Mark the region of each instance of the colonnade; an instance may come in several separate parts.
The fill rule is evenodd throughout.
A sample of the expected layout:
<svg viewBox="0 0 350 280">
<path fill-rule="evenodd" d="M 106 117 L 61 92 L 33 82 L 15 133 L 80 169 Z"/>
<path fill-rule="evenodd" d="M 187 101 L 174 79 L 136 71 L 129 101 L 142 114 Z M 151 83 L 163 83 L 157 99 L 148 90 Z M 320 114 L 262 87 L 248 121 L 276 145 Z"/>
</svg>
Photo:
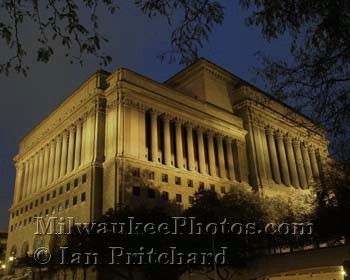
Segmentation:
<svg viewBox="0 0 350 280">
<path fill-rule="evenodd" d="M 263 137 L 266 138 L 269 164 L 271 168 L 271 176 L 275 182 L 279 184 L 282 183 L 289 186 L 290 185 L 305 188 L 320 176 L 319 167 L 320 163 L 316 156 L 316 151 L 313 146 L 297 138 L 291 136 L 287 133 L 285 134 L 281 131 L 268 126 L 263 131 Z M 268 177 L 267 173 L 264 175 Z"/>
<path fill-rule="evenodd" d="M 146 130 L 148 141 L 149 161 L 192 171 L 198 171 L 199 173 L 223 178 L 231 180 L 243 180 L 243 170 L 237 169 L 240 174 L 236 174 L 235 165 L 239 165 L 243 167 L 246 163 L 242 153 L 233 151 L 241 148 L 240 141 L 194 124 L 168 115 L 155 110 L 151 110 L 147 112 L 150 124 Z"/>
<path fill-rule="evenodd" d="M 27 159 L 18 164 L 17 168 L 16 187 L 16 191 L 15 198 L 17 202 L 27 197 L 33 193 L 37 192 L 44 188 L 48 185 L 76 169 L 81 165 L 82 161 L 83 128 L 82 121 L 79 120 L 47 143 Z"/>
</svg>

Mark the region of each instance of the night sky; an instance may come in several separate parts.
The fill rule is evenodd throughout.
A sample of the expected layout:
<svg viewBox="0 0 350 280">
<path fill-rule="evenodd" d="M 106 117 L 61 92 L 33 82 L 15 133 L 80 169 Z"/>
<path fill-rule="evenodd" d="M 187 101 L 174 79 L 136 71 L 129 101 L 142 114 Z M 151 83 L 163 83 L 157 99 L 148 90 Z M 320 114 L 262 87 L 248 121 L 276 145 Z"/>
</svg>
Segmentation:
<svg viewBox="0 0 350 280">
<path fill-rule="evenodd" d="M 12 72 L 10 76 L 0 75 L 1 94 L 0 111 L 0 227 L 8 227 L 8 209 L 11 207 L 15 177 L 15 170 L 12 159 L 17 153 L 20 140 L 66 98 L 99 67 L 95 58 L 88 59 L 83 67 L 79 65 L 71 65 L 65 58 L 62 51 L 57 50 L 54 58 L 47 64 L 35 63 L 35 55 L 28 59 L 31 69 L 27 78 Z M 169 49 L 170 29 L 164 19 L 158 18 L 150 20 L 134 7 L 124 3 L 114 16 L 104 16 L 101 25 L 101 31 L 111 40 L 105 48 L 113 58 L 113 62 L 105 69 L 112 72 L 121 67 L 125 67 L 140 73 L 161 83 L 183 67 L 176 64 L 161 63 L 157 56 L 161 52 Z M 256 78 L 251 70 L 252 68 L 260 65 L 254 53 L 261 51 L 276 58 L 289 58 L 288 38 L 268 43 L 262 37 L 259 29 L 245 26 L 244 20 L 247 15 L 232 1 L 227 1 L 225 20 L 223 26 L 218 26 L 210 36 L 210 40 L 200 52 L 200 55 L 258 86 L 263 87 L 263 82 Z M 31 32 L 35 32 L 29 26 L 22 33 L 26 43 L 30 45 L 35 43 L 31 42 Z M 0 61 L 4 60 L 8 54 L 0 40 Z"/>
</svg>

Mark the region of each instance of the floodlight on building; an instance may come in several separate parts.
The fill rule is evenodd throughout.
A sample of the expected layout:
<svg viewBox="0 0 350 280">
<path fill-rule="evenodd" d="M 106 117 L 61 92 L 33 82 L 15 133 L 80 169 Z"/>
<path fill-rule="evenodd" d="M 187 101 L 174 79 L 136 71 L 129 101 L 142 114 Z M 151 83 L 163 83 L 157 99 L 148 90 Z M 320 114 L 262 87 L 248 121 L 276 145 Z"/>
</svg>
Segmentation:
<svg viewBox="0 0 350 280">
<path fill-rule="evenodd" d="M 1 269 L 5 269 L 6 267 L 5 263 L 4 265 L 3 263 L 1 266 Z"/>
<path fill-rule="evenodd" d="M 9 259 L 10 262 L 14 261 L 14 257 L 12 256 L 10 256 Z"/>
</svg>

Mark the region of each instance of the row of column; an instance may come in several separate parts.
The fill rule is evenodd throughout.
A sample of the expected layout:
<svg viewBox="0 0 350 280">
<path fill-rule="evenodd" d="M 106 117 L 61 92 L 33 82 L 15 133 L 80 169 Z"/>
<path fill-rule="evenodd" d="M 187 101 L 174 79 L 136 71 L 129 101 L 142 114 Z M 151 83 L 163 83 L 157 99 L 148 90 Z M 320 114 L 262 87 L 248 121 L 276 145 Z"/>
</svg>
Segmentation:
<svg viewBox="0 0 350 280">
<path fill-rule="evenodd" d="M 54 181 L 62 177 L 66 174 L 79 167 L 81 163 L 82 141 L 82 123 L 80 120 L 69 128 L 53 139 L 27 160 L 19 165 L 17 169 L 16 190 L 16 201 L 18 202 L 32 193 L 39 191 Z"/>
<path fill-rule="evenodd" d="M 283 183 L 288 186 L 291 185 L 298 187 L 307 188 L 309 184 L 319 177 L 319 163 L 316 156 L 315 149 L 311 146 L 310 146 L 296 138 L 292 138 L 289 134 L 283 134 L 280 130 L 275 130 L 269 126 L 265 130 L 265 137 L 267 143 L 271 169 L 271 175 L 277 184 Z"/>
<path fill-rule="evenodd" d="M 178 168 L 184 168 L 184 150 L 186 150 L 187 162 L 187 169 L 190 171 L 196 171 L 195 154 L 195 148 L 197 152 L 198 171 L 203 174 L 208 174 L 212 176 L 218 176 L 232 180 L 236 180 L 238 176 L 235 173 L 234 153 L 232 147 L 234 139 L 221 135 L 194 125 L 188 122 L 184 123 L 180 120 L 171 118 L 168 114 L 160 114 L 154 110 L 150 110 L 150 117 L 151 121 L 150 128 L 150 160 L 154 162 L 159 162 L 159 145 L 158 141 L 159 137 L 158 118 L 161 118 L 163 129 L 163 135 L 161 135 L 163 142 L 163 163 L 168 166 L 172 166 L 171 157 L 171 122 L 174 122 L 175 132 L 175 149 L 174 153 L 175 157 L 175 166 Z M 196 133 L 196 143 L 194 143 L 194 133 Z M 185 141 L 183 141 L 183 132 L 185 132 Z M 209 169 L 207 173 L 207 161 Z M 215 149 L 214 140 L 217 144 Z"/>
</svg>

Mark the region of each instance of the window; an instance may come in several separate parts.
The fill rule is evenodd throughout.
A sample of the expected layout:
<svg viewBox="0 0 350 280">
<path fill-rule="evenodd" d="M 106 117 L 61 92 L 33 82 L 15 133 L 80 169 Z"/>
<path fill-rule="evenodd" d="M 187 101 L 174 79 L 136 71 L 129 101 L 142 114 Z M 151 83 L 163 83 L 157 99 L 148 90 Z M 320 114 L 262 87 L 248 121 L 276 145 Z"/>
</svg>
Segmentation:
<svg viewBox="0 0 350 280">
<path fill-rule="evenodd" d="M 28 205 L 26 205 L 25 208 L 25 212 L 29 211 L 28 210 Z"/>
<path fill-rule="evenodd" d="M 35 203 L 35 207 L 39 206 L 38 205 L 38 200 L 36 200 Z"/>
<path fill-rule="evenodd" d="M 189 203 L 192 204 L 194 203 L 194 197 L 193 196 L 189 196 Z"/>
<path fill-rule="evenodd" d="M 163 173 L 162 176 L 162 182 L 168 182 L 168 175 Z"/>
<path fill-rule="evenodd" d="M 83 203 L 86 199 L 86 194 L 84 191 L 81 195 L 81 200 Z"/>
<path fill-rule="evenodd" d="M 23 206 L 20 211 L 21 214 L 23 214 Z"/>
<path fill-rule="evenodd" d="M 11 225 L 11 233 L 13 230 L 13 225 Z"/>
<path fill-rule="evenodd" d="M 68 183 L 67 182 L 66 189 L 67 192 L 70 191 L 70 183 Z"/>
<path fill-rule="evenodd" d="M 132 168 L 132 171 L 131 172 L 133 177 L 140 177 L 140 168 Z"/>
<path fill-rule="evenodd" d="M 151 188 L 148 188 L 148 197 L 151 198 L 155 198 L 155 190 Z"/>
<path fill-rule="evenodd" d="M 140 187 L 134 186 L 133 189 L 133 195 L 136 196 L 140 196 L 140 191 L 141 193 Z"/>
<path fill-rule="evenodd" d="M 226 190 L 224 186 L 223 186 L 220 188 L 221 192 L 222 193 L 224 193 L 222 194 L 226 193 Z"/>
<path fill-rule="evenodd" d="M 215 185 L 214 184 L 210 184 L 210 190 L 213 192 L 215 192 Z"/>
<path fill-rule="evenodd" d="M 166 201 L 170 200 L 169 199 L 169 193 L 165 191 L 163 191 L 162 194 L 162 199 Z"/>
<path fill-rule="evenodd" d="M 56 196 L 56 190 L 54 190 L 52 196 L 54 199 Z"/>
<path fill-rule="evenodd" d="M 189 187 L 193 187 L 193 180 L 192 179 L 188 179 L 187 182 L 187 186 Z"/>
<path fill-rule="evenodd" d="M 74 179 L 74 187 L 77 187 L 78 185 L 78 178 Z"/>
<path fill-rule="evenodd" d="M 47 194 L 46 199 L 46 201 L 49 201 L 50 199 L 50 194 Z"/>
<path fill-rule="evenodd" d="M 74 196 L 73 199 L 73 205 L 76 205 L 77 203 L 77 196 Z"/>
<path fill-rule="evenodd" d="M 87 179 L 87 175 L 85 173 L 82 177 L 82 183 L 86 183 Z"/>
<path fill-rule="evenodd" d="M 44 197 L 41 197 L 40 202 L 42 205 L 44 202 Z"/>
<path fill-rule="evenodd" d="M 19 210 L 16 211 L 16 216 L 20 215 L 19 214 Z"/>
<path fill-rule="evenodd" d="M 32 219 L 32 217 L 29 217 L 28 219 L 28 223 L 31 223 Z"/>
<path fill-rule="evenodd" d="M 15 214 L 13 211 L 12 216 L 13 219 L 15 215 Z"/>
<path fill-rule="evenodd" d="M 175 184 L 177 185 L 181 185 L 181 177 L 175 176 Z"/>
<path fill-rule="evenodd" d="M 154 180 L 155 178 L 155 173 L 152 171 L 150 171 L 149 174 L 149 178 L 150 180 Z"/>
<path fill-rule="evenodd" d="M 182 202 L 182 195 L 180 194 L 176 194 L 176 202 Z"/>
<path fill-rule="evenodd" d="M 46 209 L 45 212 L 45 216 L 48 216 L 49 212 L 49 209 Z"/>
<path fill-rule="evenodd" d="M 65 203 L 65 208 L 67 209 L 69 206 L 69 200 L 66 200 Z"/>
<path fill-rule="evenodd" d="M 30 203 L 30 211 L 33 207 L 33 203 Z"/>
<path fill-rule="evenodd" d="M 63 189 L 62 185 L 59 189 L 59 195 L 62 195 L 63 193 Z"/>
<path fill-rule="evenodd" d="M 199 182 L 199 191 L 204 191 L 204 186 L 205 188 L 204 182 Z"/>
</svg>

